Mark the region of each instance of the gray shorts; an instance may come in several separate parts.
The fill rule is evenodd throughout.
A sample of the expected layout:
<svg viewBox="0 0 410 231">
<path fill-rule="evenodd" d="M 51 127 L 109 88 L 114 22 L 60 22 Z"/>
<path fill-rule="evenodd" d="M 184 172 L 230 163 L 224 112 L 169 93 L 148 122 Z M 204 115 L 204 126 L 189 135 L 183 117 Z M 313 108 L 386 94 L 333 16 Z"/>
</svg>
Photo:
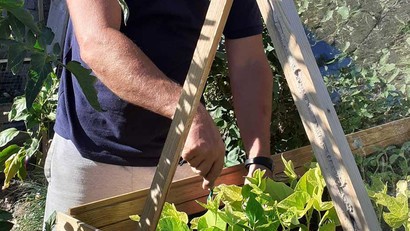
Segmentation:
<svg viewBox="0 0 410 231">
<path fill-rule="evenodd" d="M 45 212 L 45 221 L 53 211 L 57 211 L 66 213 L 69 208 L 90 202 L 150 187 L 156 167 L 134 167 L 113 165 L 96 162 L 82 157 L 72 142 L 63 138 L 56 134 L 54 137 L 46 159 L 44 170 L 48 183 L 48 187 Z M 178 167 L 173 180 L 185 178 L 194 175 L 189 166 L 185 165 L 181 167 Z"/>
</svg>

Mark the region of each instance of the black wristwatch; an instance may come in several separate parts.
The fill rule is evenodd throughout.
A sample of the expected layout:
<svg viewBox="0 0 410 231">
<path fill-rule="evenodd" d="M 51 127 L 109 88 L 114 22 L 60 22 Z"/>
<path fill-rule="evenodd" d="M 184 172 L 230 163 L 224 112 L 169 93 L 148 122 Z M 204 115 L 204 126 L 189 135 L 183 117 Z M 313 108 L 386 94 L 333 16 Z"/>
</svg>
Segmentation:
<svg viewBox="0 0 410 231">
<path fill-rule="evenodd" d="M 259 156 L 261 157 L 250 158 L 252 159 L 247 159 L 245 162 L 245 166 L 248 170 L 249 169 L 249 165 L 254 164 L 262 165 L 269 169 L 269 170 L 273 172 L 274 166 L 273 167 L 273 162 L 272 158 L 266 157 L 265 157 Z"/>
</svg>

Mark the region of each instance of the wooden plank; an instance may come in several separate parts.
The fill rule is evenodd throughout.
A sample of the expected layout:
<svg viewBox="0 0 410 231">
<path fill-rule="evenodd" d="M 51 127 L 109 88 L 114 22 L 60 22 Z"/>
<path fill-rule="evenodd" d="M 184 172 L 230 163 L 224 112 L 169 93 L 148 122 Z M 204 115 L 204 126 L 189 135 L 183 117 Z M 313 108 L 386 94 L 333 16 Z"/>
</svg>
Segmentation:
<svg viewBox="0 0 410 231">
<path fill-rule="evenodd" d="M 257 0 L 263 18 L 266 24 L 277 54 L 282 66 L 294 100 L 302 120 L 305 129 L 314 151 L 317 160 L 320 166 L 340 221 L 344 230 L 370 230 L 374 231 L 381 230 L 376 215 L 366 191 L 354 159 L 331 101 L 322 77 L 318 68 L 293 1 L 287 0 Z"/>
<path fill-rule="evenodd" d="M 55 226 L 56 231 L 99 231 L 99 229 L 97 229 L 74 218 L 70 216 L 60 212 L 57 212 L 56 219 L 56 228 Z"/>
<path fill-rule="evenodd" d="M 86 223 L 99 228 L 128 219 L 129 215 L 142 213 L 142 206 L 144 203 L 149 192 L 149 188 L 135 192 L 121 195 L 121 196 L 110 198 L 69 209 L 69 214 Z M 171 186 L 170 193 L 167 198 L 168 202 L 173 203 L 177 205 L 206 196 L 209 192 L 201 187 L 203 178 L 199 176 L 194 176 L 174 182 Z M 242 184 L 244 180 L 243 176 L 246 175 L 246 169 L 242 166 L 235 166 L 233 167 L 224 169 L 221 175 L 216 182 L 217 185 L 222 183 L 229 184 Z"/>
<path fill-rule="evenodd" d="M 90 203 L 70 209 L 69 214 L 86 223 L 98 228 L 105 230 L 111 227 L 115 230 L 116 224 L 119 225 L 129 224 L 129 215 L 142 213 L 142 205 L 148 192 L 148 189 L 138 191 Z M 354 133 L 347 136 L 350 145 L 354 146 L 355 140 L 361 140 L 363 149 L 369 150 L 394 144 L 399 145 L 410 139 L 410 117 Z M 201 188 L 202 177 L 194 176 L 173 183 L 168 196 L 167 201 L 175 204 L 178 210 L 193 214 L 203 211 L 203 208 L 196 203 L 195 200 L 205 201 L 208 195 L 207 191 Z M 280 156 L 282 155 L 288 160 L 292 160 L 297 174 L 302 176 L 306 169 L 305 165 L 311 161 L 313 156 L 313 152 L 311 146 L 306 146 L 297 149 L 274 155 L 273 158 L 275 167 L 274 172 L 274 178 L 278 181 L 283 181 L 287 179 L 283 173 L 284 168 Z M 228 168 L 224 168 L 215 185 L 223 184 L 229 184 L 242 185 L 244 178 L 247 172 L 243 165 L 240 165 Z M 385 136 L 390 136 L 387 142 Z M 385 145 L 378 146 L 383 141 Z M 366 138 L 371 136 L 373 140 Z M 401 132 L 390 132 L 391 130 Z M 116 229 L 120 231 L 126 229 Z"/>
<path fill-rule="evenodd" d="M 408 137 L 410 137 L 410 117 L 394 121 L 389 123 L 385 125 L 381 125 L 370 129 L 357 132 L 346 137 L 348 141 L 352 151 L 356 154 L 361 155 L 368 155 L 372 153 L 379 147 L 385 147 L 389 145 L 397 144 L 401 144 L 408 140 Z"/>
<path fill-rule="evenodd" d="M 218 45 L 224 27 L 232 4 L 232 0 L 211 0 L 196 48 L 194 52 L 193 57 L 171 125 L 153 180 L 149 196 L 146 201 L 139 225 L 141 231 L 155 230 L 167 195 L 182 151 L 194 116 L 198 106 Z"/>
</svg>

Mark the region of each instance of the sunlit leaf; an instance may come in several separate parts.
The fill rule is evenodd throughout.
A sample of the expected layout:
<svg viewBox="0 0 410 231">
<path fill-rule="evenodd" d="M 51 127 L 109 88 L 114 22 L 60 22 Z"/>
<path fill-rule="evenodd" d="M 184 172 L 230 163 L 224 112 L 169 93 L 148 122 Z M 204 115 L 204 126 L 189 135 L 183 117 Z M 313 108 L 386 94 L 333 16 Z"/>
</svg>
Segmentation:
<svg viewBox="0 0 410 231">
<path fill-rule="evenodd" d="M 127 23 L 129 16 L 130 12 L 128 7 L 125 1 L 126 0 L 118 0 L 119 3 L 121 7 L 123 14 L 124 24 L 127 25 Z"/>
<path fill-rule="evenodd" d="M 15 128 L 10 128 L 5 130 L 1 132 L 0 133 L 0 147 L 6 146 L 5 145 L 16 137 L 16 136 L 21 132 Z"/>
<path fill-rule="evenodd" d="M 98 101 L 97 92 L 94 86 L 95 80 L 96 82 L 96 77 L 90 74 L 93 72 L 89 69 L 84 68 L 80 63 L 75 61 L 71 61 L 66 66 L 68 70 L 74 74 L 76 78 L 79 83 L 82 90 L 88 101 L 93 108 L 98 111 L 102 111 L 102 110 Z"/>
</svg>

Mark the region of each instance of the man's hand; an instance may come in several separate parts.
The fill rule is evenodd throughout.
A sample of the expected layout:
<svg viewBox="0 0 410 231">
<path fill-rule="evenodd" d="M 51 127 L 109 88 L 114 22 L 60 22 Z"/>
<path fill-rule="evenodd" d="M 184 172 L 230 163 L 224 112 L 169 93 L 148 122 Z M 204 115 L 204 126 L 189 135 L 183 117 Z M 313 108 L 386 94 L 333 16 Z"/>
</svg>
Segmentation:
<svg viewBox="0 0 410 231">
<path fill-rule="evenodd" d="M 181 157 L 188 162 L 194 172 L 198 174 L 204 178 L 203 185 L 204 190 L 212 188 L 216 179 L 220 174 L 224 164 L 225 147 L 220 134 L 211 117 L 204 107 L 200 105 L 192 123 Z"/>
</svg>

